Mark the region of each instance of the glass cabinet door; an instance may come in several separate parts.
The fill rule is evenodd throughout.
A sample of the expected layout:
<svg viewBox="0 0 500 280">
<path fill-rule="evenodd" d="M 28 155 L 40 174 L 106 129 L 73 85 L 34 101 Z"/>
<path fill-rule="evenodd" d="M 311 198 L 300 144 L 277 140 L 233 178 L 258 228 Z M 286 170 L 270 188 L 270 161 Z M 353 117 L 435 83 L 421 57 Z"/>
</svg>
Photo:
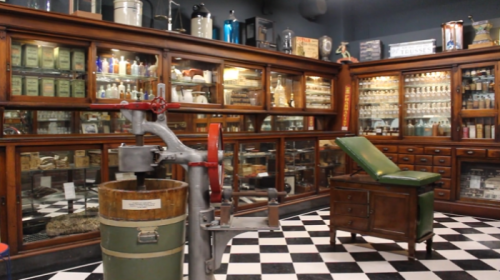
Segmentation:
<svg viewBox="0 0 500 280">
<path fill-rule="evenodd" d="M 224 105 L 247 106 L 262 106 L 263 96 L 264 91 L 263 84 L 263 69 L 254 69 L 230 66 L 225 66 L 224 69 L 223 79 L 224 93 Z"/>
<path fill-rule="evenodd" d="M 276 187 L 276 142 L 256 142 L 254 143 L 243 143 L 239 145 L 238 166 L 238 191 L 260 191 L 258 190 L 265 191 L 269 188 Z M 239 197 L 239 205 L 267 201 L 268 197 Z"/>
<path fill-rule="evenodd" d="M 462 93 L 461 104 L 461 131 L 459 137 L 462 139 L 483 139 L 490 140 L 495 138 L 495 128 L 496 124 L 495 119 L 497 112 L 495 108 L 495 100 L 496 96 L 495 89 L 495 66 L 474 67 L 461 68 L 461 89 Z"/>
<path fill-rule="evenodd" d="M 459 195 L 461 200 L 477 200 L 484 204 L 486 200 L 498 203 L 500 203 L 500 164 L 492 162 L 474 162 L 460 161 L 460 172 L 459 183 L 460 191 Z"/>
<path fill-rule="evenodd" d="M 332 109 L 333 91 L 332 79 L 325 78 L 316 76 L 306 76 L 306 87 L 305 91 L 306 103 L 306 109 Z"/>
<path fill-rule="evenodd" d="M 403 123 L 404 136 L 438 136 L 451 137 L 451 74 L 449 70 L 439 71 L 406 74 L 404 77 L 404 125 Z"/>
<path fill-rule="evenodd" d="M 399 136 L 399 76 L 377 76 L 358 79 L 358 96 L 359 100 L 358 107 L 359 114 L 358 121 L 359 135 L 372 135 L 395 136 Z"/>
<path fill-rule="evenodd" d="M 319 140 L 319 180 L 318 184 L 321 189 L 326 189 L 330 187 L 329 178 L 346 174 L 346 156 L 344 152 L 335 144 L 334 140 Z"/>
<path fill-rule="evenodd" d="M 310 131 L 315 130 L 315 116 L 283 116 L 279 115 L 277 116 L 269 116 L 265 118 L 263 122 L 261 127 L 261 131 L 301 131 L 308 130 Z"/>
<path fill-rule="evenodd" d="M 301 85 L 300 87 L 301 76 L 296 74 L 291 74 L 280 72 L 271 71 L 270 81 L 271 107 L 282 108 L 303 108 L 302 102 Z"/>
<path fill-rule="evenodd" d="M 70 235 L 90 232 L 99 230 L 99 223 L 97 219 L 98 207 L 98 201 L 97 186 L 100 182 L 101 174 L 101 150 L 96 149 L 88 150 L 54 151 L 24 152 L 20 154 L 21 175 L 22 219 L 23 244 Z M 67 198 L 68 189 L 74 189 L 75 196 Z"/>
<path fill-rule="evenodd" d="M 69 111 L 45 111 L 23 110 L 4 110 L 4 135 L 14 136 L 15 135 L 46 134 L 70 134 L 75 133 L 73 126 L 73 112 Z"/>
<path fill-rule="evenodd" d="M 195 132 L 208 132 L 208 128 L 211 123 L 220 123 L 224 132 L 226 133 L 237 132 L 255 132 L 254 121 L 254 116 L 240 115 L 216 114 L 197 114 L 193 116 L 196 118 L 193 120 Z"/>
<path fill-rule="evenodd" d="M 315 141 L 311 140 L 300 140 L 298 141 L 290 140 L 285 142 L 285 189 L 289 195 L 312 192 L 316 191 L 315 186 L 315 175 L 316 165 L 315 156 L 316 152 L 315 145 Z"/>
<path fill-rule="evenodd" d="M 176 102 L 198 104 L 216 104 L 220 103 L 218 99 L 218 93 L 220 63 L 209 62 L 189 59 L 178 56 L 173 56 L 171 62 L 172 66 L 170 83 L 171 81 L 170 102 Z"/>
<path fill-rule="evenodd" d="M 102 99 L 141 100 L 147 101 L 152 100 L 157 96 L 157 92 L 158 74 L 160 70 L 160 61 L 158 55 L 152 54 L 140 53 L 121 49 L 97 48 L 96 75 L 96 99 Z"/>
<path fill-rule="evenodd" d="M 79 122 L 78 129 L 81 134 L 93 134 L 98 133 L 102 134 L 115 133 L 130 133 L 132 126 L 131 122 L 124 117 L 121 112 L 83 111 L 79 113 Z"/>
<path fill-rule="evenodd" d="M 11 85 L 11 96 L 15 99 L 21 96 L 37 97 L 50 97 L 83 98 L 87 97 L 87 76 L 86 69 L 88 48 L 37 40 L 20 40 L 13 38 L 11 46 L 11 64 L 12 68 Z"/>
</svg>

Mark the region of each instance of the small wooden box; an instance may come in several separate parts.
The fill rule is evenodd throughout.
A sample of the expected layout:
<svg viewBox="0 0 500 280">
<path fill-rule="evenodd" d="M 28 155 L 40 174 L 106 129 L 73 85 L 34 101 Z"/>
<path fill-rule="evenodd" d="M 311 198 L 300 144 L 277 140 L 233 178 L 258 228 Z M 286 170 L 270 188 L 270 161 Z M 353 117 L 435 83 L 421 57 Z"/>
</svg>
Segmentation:
<svg viewBox="0 0 500 280">
<path fill-rule="evenodd" d="M 293 40 L 293 54 L 310 58 L 318 59 L 319 57 L 319 46 L 318 39 L 307 38 L 303 37 L 294 37 Z"/>
<path fill-rule="evenodd" d="M 76 150 L 75 153 L 75 157 L 81 156 L 85 156 L 86 155 L 86 151 L 84 150 Z"/>
<path fill-rule="evenodd" d="M 84 168 L 89 166 L 89 157 L 87 156 L 75 156 L 75 167 L 78 168 Z"/>
</svg>

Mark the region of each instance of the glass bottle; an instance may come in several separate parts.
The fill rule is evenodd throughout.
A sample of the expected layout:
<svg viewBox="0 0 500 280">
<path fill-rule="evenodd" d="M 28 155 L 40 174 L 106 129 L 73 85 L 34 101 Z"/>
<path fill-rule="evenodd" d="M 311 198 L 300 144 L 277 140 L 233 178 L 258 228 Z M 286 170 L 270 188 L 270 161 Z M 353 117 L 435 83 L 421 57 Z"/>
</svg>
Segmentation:
<svg viewBox="0 0 500 280">
<path fill-rule="evenodd" d="M 131 75 L 131 66 L 130 59 L 127 59 L 126 62 L 126 75 Z"/>
<path fill-rule="evenodd" d="M 234 14 L 235 12 L 234 10 L 230 10 L 229 18 L 225 21 L 224 22 L 224 41 L 226 42 L 239 44 L 240 42 L 239 38 L 240 34 L 240 25 Z"/>
<path fill-rule="evenodd" d="M 51 0 L 28 0 L 27 6 L 30 8 L 36 9 L 39 10 L 51 11 Z"/>
<path fill-rule="evenodd" d="M 295 36 L 294 32 L 288 28 L 284 30 L 283 30 L 281 34 L 281 51 L 288 54 L 292 54 L 293 52 L 293 39 Z"/>
<path fill-rule="evenodd" d="M 407 130 L 407 134 L 405 135 L 410 136 L 415 136 L 415 128 L 410 119 L 408 122 Z"/>
<path fill-rule="evenodd" d="M 127 62 L 124 60 L 124 56 L 121 56 L 119 64 L 119 69 L 118 74 L 123 76 L 126 75 Z"/>
<path fill-rule="evenodd" d="M 106 98 L 113 98 L 112 93 L 112 89 L 111 84 L 108 84 L 107 87 L 105 95 L 106 95 Z"/>
<path fill-rule="evenodd" d="M 134 86 L 133 91 L 131 93 L 131 98 L 135 100 L 137 99 L 137 92 L 138 94 L 137 90 L 137 86 Z"/>
<path fill-rule="evenodd" d="M 472 96 L 470 96 L 467 101 L 467 109 L 473 109 L 473 101 Z"/>
<path fill-rule="evenodd" d="M 96 70 L 98 73 L 102 72 L 102 61 L 99 56 L 97 56 L 96 63 Z"/>
<path fill-rule="evenodd" d="M 113 73 L 115 74 L 119 74 L 119 63 L 118 59 L 114 58 L 113 59 Z"/>
<path fill-rule="evenodd" d="M 127 84 L 126 95 L 126 99 L 129 100 L 131 99 L 131 95 L 130 84 Z"/>
<path fill-rule="evenodd" d="M 285 94 L 285 89 L 282 85 L 282 82 L 281 75 L 278 75 L 277 85 L 274 90 L 274 93 L 276 105 L 278 107 L 288 107 L 288 106 Z"/>
<path fill-rule="evenodd" d="M 121 92 L 119 93 L 123 92 L 125 94 L 126 87 L 123 85 L 123 82 L 120 82 L 120 85 L 118 87 L 118 92 Z M 124 99 L 122 98 L 120 97 L 120 99 Z"/>
<path fill-rule="evenodd" d="M 103 84 L 102 86 L 101 84 L 100 89 L 98 93 L 98 98 L 106 98 L 106 89 L 105 91 Z"/>
<path fill-rule="evenodd" d="M 430 121 L 424 125 L 423 137 L 424 136 L 432 136 L 433 125 L 432 125 Z"/>
<path fill-rule="evenodd" d="M 110 72 L 109 71 L 109 63 L 107 59 L 105 58 L 103 59 L 102 60 L 102 67 L 101 69 L 103 74 L 106 73 Z"/>
<path fill-rule="evenodd" d="M 144 65 L 143 66 L 143 62 L 140 62 L 139 66 L 138 70 L 139 68 L 139 74 L 137 75 L 141 76 L 145 76 L 146 72 L 146 69 Z"/>
<path fill-rule="evenodd" d="M 110 98 L 115 98 L 115 99 L 119 98 L 118 86 L 117 88 L 116 83 L 113 83 L 113 85 L 111 89 L 112 93 L 112 97 Z"/>
<path fill-rule="evenodd" d="M 415 136 L 423 136 L 424 134 L 424 125 L 421 119 L 420 119 L 418 124 L 415 127 Z"/>
<path fill-rule="evenodd" d="M 121 92 L 120 90 L 119 98 L 121 99 L 125 99 L 125 94 L 123 90 Z"/>
<path fill-rule="evenodd" d="M 138 65 L 136 60 L 135 59 L 131 67 L 131 75 L 134 76 L 139 76 L 139 65 Z"/>
<path fill-rule="evenodd" d="M 469 137 L 469 128 L 464 124 L 463 123 L 462 132 L 462 138 L 464 139 L 468 139 Z"/>
<path fill-rule="evenodd" d="M 491 100 L 488 95 L 486 95 L 485 100 L 484 108 L 486 109 L 490 109 L 491 107 Z"/>
<path fill-rule="evenodd" d="M 432 136 L 439 136 L 441 135 L 440 130 L 440 126 L 439 122 L 434 122 L 432 125 Z"/>
<path fill-rule="evenodd" d="M 114 58 L 110 58 L 109 61 L 109 71 L 107 71 L 111 74 L 115 73 L 113 72 L 114 70 Z"/>
<path fill-rule="evenodd" d="M 477 97 L 473 99 L 473 109 L 479 109 L 479 98 Z"/>
<path fill-rule="evenodd" d="M 289 106 L 292 108 L 295 108 L 295 104 L 294 95 L 295 94 L 291 93 L 291 97 L 289 102 Z"/>
</svg>

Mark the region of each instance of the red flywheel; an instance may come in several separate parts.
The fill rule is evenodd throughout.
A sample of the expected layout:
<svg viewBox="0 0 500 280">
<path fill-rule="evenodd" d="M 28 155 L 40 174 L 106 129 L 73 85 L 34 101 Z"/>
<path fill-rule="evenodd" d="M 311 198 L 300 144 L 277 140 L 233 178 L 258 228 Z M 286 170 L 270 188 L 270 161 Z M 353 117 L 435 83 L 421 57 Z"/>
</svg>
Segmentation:
<svg viewBox="0 0 500 280">
<path fill-rule="evenodd" d="M 223 174 L 222 165 L 219 164 L 219 151 L 223 151 L 223 143 L 222 128 L 220 123 L 211 123 L 209 127 L 208 134 L 208 142 L 207 163 L 209 163 L 208 169 L 208 173 L 211 191 L 210 201 L 213 203 L 217 203 L 221 202 L 222 198 L 222 189 L 224 176 Z"/>
</svg>

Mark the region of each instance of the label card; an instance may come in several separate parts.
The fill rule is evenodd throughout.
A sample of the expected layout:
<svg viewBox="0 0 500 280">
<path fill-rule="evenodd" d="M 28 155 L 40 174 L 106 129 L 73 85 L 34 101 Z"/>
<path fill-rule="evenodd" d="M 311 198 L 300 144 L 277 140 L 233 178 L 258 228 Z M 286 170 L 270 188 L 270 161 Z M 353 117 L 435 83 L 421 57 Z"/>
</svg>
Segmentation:
<svg viewBox="0 0 500 280">
<path fill-rule="evenodd" d="M 161 209 L 161 199 L 154 199 L 152 200 L 122 200 L 122 209 L 125 210 L 146 210 Z"/>
<path fill-rule="evenodd" d="M 40 186 L 43 187 L 51 188 L 52 187 L 51 182 L 51 176 L 41 176 L 41 179 Z"/>
<path fill-rule="evenodd" d="M 64 191 L 66 200 L 71 200 L 76 199 L 75 187 L 73 182 L 67 182 L 69 183 L 64 183 Z"/>
</svg>

